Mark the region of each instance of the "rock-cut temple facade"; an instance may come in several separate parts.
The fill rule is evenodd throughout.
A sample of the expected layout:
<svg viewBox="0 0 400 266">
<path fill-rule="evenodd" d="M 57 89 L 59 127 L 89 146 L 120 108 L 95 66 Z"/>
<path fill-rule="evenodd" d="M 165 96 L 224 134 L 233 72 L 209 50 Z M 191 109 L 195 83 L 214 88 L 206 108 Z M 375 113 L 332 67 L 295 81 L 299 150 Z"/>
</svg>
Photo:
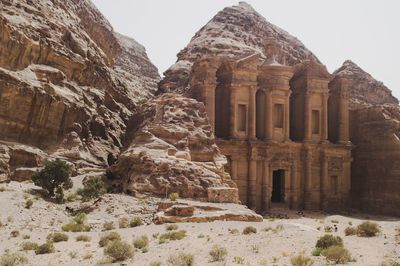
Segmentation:
<svg viewBox="0 0 400 266">
<path fill-rule="evenodd" d="M 213 57 L 201 58 L 193 66 L 191 78 L 191 96 L 204 103 L 219 146 L 228 159 L 228 171 L 238 186 L 240 201 L 258 212 L 269 211 L 274 205 L 296 209 L 329 210 L 341 209 L 348 205 L 351 182 L 351 144 L 349 138 L 348 80 L 338 77 L 332 78 L 325 66 L 313 61 L 307 61 L 291 67 L 277 63 L 273 57 L 263 61 L 258 53 L 244 58 Z"/>
</svg>

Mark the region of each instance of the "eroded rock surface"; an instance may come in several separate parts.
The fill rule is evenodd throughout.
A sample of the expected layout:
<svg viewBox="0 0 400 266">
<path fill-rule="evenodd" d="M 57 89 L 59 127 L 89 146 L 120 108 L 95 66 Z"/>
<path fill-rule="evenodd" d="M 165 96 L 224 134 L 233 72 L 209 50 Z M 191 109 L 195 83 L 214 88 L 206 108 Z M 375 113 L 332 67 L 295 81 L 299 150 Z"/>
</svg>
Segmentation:
<svg viewBox="0 0 400 266">
<path fill-rule="evenodd" d="M 259 53 L 263 56 L 271 56 L 265 48 L 270 38 L 279 43 L 279 55 L 275 59 L 280 63 L 292 66 L 305 60 L 313 60 L 319 62 L 318 58 L 310 51 L 306 48 L 302 42 L 285 31 L 269 22 L 256 11 L 251 6 L 244 2 L 240 2 L 238 6 L 227 7 L 221 11 L 215 16 L 203 27 L 198 31 L 187 46 L 177 55 L 178 59 L 176 63 L 169 68 L 165 73 L 165 77 L 159 87 L 160 92 L 183 89 L 187 84 L 193 63 L 198 59 L 205 56 L 220 56 L 235 57 Z"/>
<path fill-rule="evenodd" d="M 150 192 L 162 196 L 168 195 L 173 192 L 178 192 L 181 197 L 202 198 L 207 200 L 207 188 L 212 187 L 223 187 L 228 186 L 235 187 L 228 174 L 223 171 L 226 160 L 216 145 L 213 133 L 207 118 L 204 105 L 193 99 L 186 98 L 178 94 L 167 93 L 149 102 L 144 107 L 136 118 L 137 123 L 141 123 L 131 144 L 127 150 L 122 153 L 115 165 L 112 166 L 110 172 L 113 178 L 122 183 L 123 189 L 133 194 L 138 193 Z"/>
<path fill-rule="evenodd" d="M 114 32 L 111 26 L 89 0 L 69 0 L 65 1 L 53 0 L 34 1 L 4 0 L 1 5 L 0 20 L 0 114 L 0 140 L 6 141 L 0 151 L 0 177 L 21 167 L 33 167 L 24 163 L 8 166 L 8 147 L 13 150 L 14 143 L 23 144 L 33 149 L 38 148 L 44 152 L 43 158 L 60 157 L 71 161 L 78 167 L 105 167 L 115 161 L 120 151 L 128 121 L 137 110 L 138 104 L 152 97 L 159 79 L 157 70 L 148 59 L 144 47 L 133 40 Z"/>
</svg>

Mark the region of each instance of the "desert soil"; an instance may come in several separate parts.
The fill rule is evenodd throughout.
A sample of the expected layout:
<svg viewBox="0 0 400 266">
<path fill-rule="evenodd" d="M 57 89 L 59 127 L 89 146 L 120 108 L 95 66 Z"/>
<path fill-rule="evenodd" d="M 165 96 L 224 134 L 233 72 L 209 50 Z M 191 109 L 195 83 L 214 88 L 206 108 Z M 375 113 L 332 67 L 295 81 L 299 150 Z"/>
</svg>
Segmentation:
<svg viewBox="0 0 400 266">
<path fill-rule="evenodd" d="M 44 243 L 48 234 L 61 231 L 61 226 L 71 221 L 73 216 L 66 210 L 66 206 L 76 206 L 80 203 L 55 204 L 32 194 L 33 185 L 29 183 L 20 183 L 12 182 L 8 184 L 0 184 L 0 220 L 3 225 L 0 229 L 0 254 L 7 250 L 20 253 L 28 258 L 28 265 L 90 265 L 107 264 L 107 258 L 97 242 L 104 233 L 102 224 L 113 220 L 117 231 L 125 241 L 132 243 L 136 237 L 147 235 L 150 240 L 149 249 L 144 253 L 137 249 L 133 258 L 122 263 L 124 265 L 148 265 L 155 261 L 160 261 L 162 265 L 167 265 L 168 256 L 179 254 L 181 252 L 193 254 L 195 265 L 237 265 L 234 261 L 236 256 L 244 259 L 243 265 L 291 265 L 290 258 L 302 252 L 311 257 L 316 265 L 328 265 L 323 257 L 312 257 L 311 253 L 318 238 L 325 234 L 324 228 L 336 224 L 339 230 L 331 234 L 343 237 L 345 247 L 349 250 L 355 261 L 348 265 L 379 265 L 386 260 L 400 260 L 400 245 L 396 245 L 395 228 L 400 226 L 400 220 L 388 217 L 357 215 L 333 215 L 305 212 L 304 217 L 288 210 L 289 219 L 267 218 L 262 222 L 240 222 L 222 221 L 206 223 L 178 223 L 178 230 L 187 230 L 187 236 L 183 239 L 160 244 L 157 237 L 166 232 L 166 225 L 155 225 L 151 221 L 156 209 L 158 199 L 150 197 L 136 198 L 127 195 L 113 194 L 106 194 L 89 215 L 87 222 L 93 228 L 91 232 L 83 233 L 67 233 L 70 239 L 66 242 L 55 243 L 55 254 L 37 255 L 32 251 L 21 251 L 21 242 L 28 241 Z M 378 236 L 370 238 L 363 238 L 355 236 L 345 236 L 344 229 L 351 224 L 355 226 L 367 219 L 377 222 L 381 228 L 382 233 Z M 133 228 L 118 229 L 118 220 L 123 217 L 131 218 L 139 215 L 146 224 Z M 225 248 L 228 253 L 224 262 L 210 262 L 209 252 L 215 243 Z M 247 235 L 241 234 L 246 226 L 254 226 L 258 233 Z M 90 236 L 91 242 L 76 242 L 75 237 L 82 234 Z M 24 208 L 27 198 L 33 199 L 33 206 L 29 209 Z M 13 230 L 18 230 L 20 234 L 16 237 L 10 236 Z M 269 227 L 273 229 L 282 227 L 282 230 L 264 230 Z M 79 186 L 81 180 L 75 179 L 75 185 Z M 232 233 L 233 229 L 237 229 L 238 233 Z M 24 236 L 31 238 L 25 241 Z"/>
</svg>

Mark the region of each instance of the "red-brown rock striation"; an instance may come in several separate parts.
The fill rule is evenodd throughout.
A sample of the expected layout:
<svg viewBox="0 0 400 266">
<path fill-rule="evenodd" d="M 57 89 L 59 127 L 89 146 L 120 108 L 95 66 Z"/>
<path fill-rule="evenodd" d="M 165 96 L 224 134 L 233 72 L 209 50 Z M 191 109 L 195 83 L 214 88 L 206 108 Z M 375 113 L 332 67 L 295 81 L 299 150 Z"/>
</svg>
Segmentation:
<svg viewBox="0 0 400 266">
<path fill-rule="evenodd" d="M 148 59 L 144 47 L 135 41 L 114 32 L 111 26 L 89 0 L 46 0 L 40 1 L 4 0 L 1 5 L 0 20 L 0 138 L 4 147 L 0 152 L 0 175 L 15 170 L 20 167 L 28 167 L 23 160 L 11 167 L 7 154 L 21 144 L 38 148 L 44 151 L 44 157 L 61 157 L 74 162 L 78 167 L 104 167 L 113 162 L 118 155 L 122 146 L 122 141 L 129 119 L 136 111 L 139 104 L 153 96 L 159 79 L 158 71 Z"/>
<path fill-rule="evenodd" d="M 167 93 L 145 104 L 135 120 L 139 126 L 128 149 L 122 153 L 117 162 L 111 167 L 109 176 L 113 178 L 116 184 L 122 185 L 123 190 L 131 194 L 142 193 L 151 193 L 163 196 L 176 192 L 183 197 L 207 199 L 208 187 L 235 187 L 229 176 L 224 170 L 226 160 L 215 143 L 215 139 L 205 111 L 204 105 L 196 100 L 172 93 Z"/>
</svg>

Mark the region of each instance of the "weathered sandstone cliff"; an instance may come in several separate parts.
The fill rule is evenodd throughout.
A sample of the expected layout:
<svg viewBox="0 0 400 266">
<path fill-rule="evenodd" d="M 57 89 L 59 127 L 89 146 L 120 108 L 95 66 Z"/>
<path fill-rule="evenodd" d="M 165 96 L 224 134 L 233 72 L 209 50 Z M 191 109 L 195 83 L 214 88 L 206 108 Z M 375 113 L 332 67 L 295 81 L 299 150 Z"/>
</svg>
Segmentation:
<svg viewBox="0 0 400 266">
<path fill-rule="evenodd" d="M 247 55 L 256 53 L 260 53 L 263 57 L 267 56 L 265 47 L 271 39 L 279 44 L 279 50 L 275 59 L 280 63 L 284 63 L 291 66 L 306 60 L 313 60 L 319 62 L 316 56 L 303 45 L 299 40 L 280 28 L 270 23 L 249 5 L 244 2 L 240 2 L 238 6 L 227 7 L 221 11 L 215 16 L 203 27 L 197 32 L 190 42 L 177 56 L 177 62 L 173 65 L 164 73 L 165 77 L 160 84 L 159 88 L 159 92 L 172 91 L 176 89 L 181 90 L 187 86 L 192 66 L 195 61 L 201 57 L 218 55 L 230 57 Z"/>
<path fill-rule="evenodd" d="M 16 179 L 29 178 L 28 167 L 34 170 L 48 157 L 61 157 L 74 163 L 78 170 L 88 167 L 104 167 L 114 162 L 120 151 L 128 121 L 137 110 L 137 105 L 153 96 L 159 77 L 157 70 L 148 59 L 144 48 L 135 41 L 114 32 L 110 25 L 89 0 L 44 0 L 40 1 L 2 0 L 0 9 L 0 179 L 6 179 L 9 175 Z"/>
<path fill-rule="evenodd" d="M 352 177 L 352 192 L 354 206 L 365 211 L 393 215 L 400 215 L 400 210 L 396 207 L 400 205 L 400 170 L 400 107 L 396 98 L 392 95 L 390 90 L 381 82 L 375 80 L 371 75 L 367 73 L 354 63 L 350 61 L 346 61 L 341 68 L 334 72 L 334 75 L 343 76 L 351 80 L 351 84 L 349 88 L 351 115 L 350 121 L 351 129 L 351 141 L 355 145 L 353 150 Z"/>
<path fill-rule="evenodd" d="M 133 194 L 146 192 L 164 196 L 177 191 L 181 197 L 200 198 L 207 199 L 207 189 L 211 187 L 221 187 L 228 186 L 235 187 L 228 174 L 223 171 L 227 160 L 220 152 L 215 143 L 214 135 L 206 114 L 204 105 L 193 99 L 186 98 L 178 94 L 168 93 L 158 97 L 144 105 L 142 110 L 133 118 L 138 126 L 133 141 L 127 150 L 122 153 L 117 162 L 111 167 L 109 175 L 127 192 Z"/>
</svg>

